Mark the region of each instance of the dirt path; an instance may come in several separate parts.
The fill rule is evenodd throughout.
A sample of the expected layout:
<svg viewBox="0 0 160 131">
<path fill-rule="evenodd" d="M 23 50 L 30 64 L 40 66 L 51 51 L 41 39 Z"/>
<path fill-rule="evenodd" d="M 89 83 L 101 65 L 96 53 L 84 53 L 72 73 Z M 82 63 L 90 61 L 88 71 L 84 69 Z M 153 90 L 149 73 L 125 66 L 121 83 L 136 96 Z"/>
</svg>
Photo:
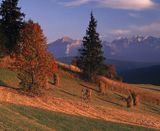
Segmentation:
<svg viewBox="0 0 160 131">
<path fill-rule="evenodd" d="M 5 102 L 22 105 L 35 107 L 45 109 L 52 111 L 61 112 L 68 114 L 76 115 L 81 116 L 85 116 L 91 118 L 102 119 L 108 121 L 123 123 L 134 125 L 138 125 L 148 127 L 155 128 L 159 128 L 160 130 L 160 120 L 158 116 L 157 117 L 145 114 L 130 112 L 125 111 L 114 108 L 107 107 L 107 108 L 102 107 L 98 107 L 90 106 L 88 107 L 81 104 L 83 103 L 78 102 L 74 102 L 70 100 L 66 100 L 58 98 L 52 97 L 43 96 L 45 97 L 39 97 L 33 98 L 21 95 L 17 93 L 13 90 L 4 88 L 5 87 L 0 87 L 0 100 L 1 102 Z"/>
</svg>

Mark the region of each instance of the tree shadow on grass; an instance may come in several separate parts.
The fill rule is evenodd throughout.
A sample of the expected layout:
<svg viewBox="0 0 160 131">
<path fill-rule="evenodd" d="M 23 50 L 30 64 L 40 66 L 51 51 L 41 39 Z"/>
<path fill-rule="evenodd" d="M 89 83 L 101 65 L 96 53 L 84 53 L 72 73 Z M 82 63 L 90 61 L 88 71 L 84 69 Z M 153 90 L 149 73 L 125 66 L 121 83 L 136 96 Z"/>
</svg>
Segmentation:
<svg viewBox="0 0 160 131">
<path fill-rule="evenodd" d="M 125 100 L 126 96 L 125 98 L 124 96 L 117 93 L 113 93 L 116 95 L 121 99 L 119 100 Z"/>
<path fill-rule="evenodd" d="M 155 113 L 160 114 L 160 108 L 153 105 L 151 105 L 147 103 L 142 103 L 149 109 L 151 109 L 149 110 Z"/>
<path fill-rule="evenodd" d="M 117 105 L 115 106 L 124 107 L 122 105 L 108 100 L 98 97 L 96 97 L 100 100 L 111 104 Z"/>
<path fill-rule="evenodd" d="M 49 81 L 48 84 L 49 82 L 49 84 L 54 86 L 54 82 Z"/>
<path fill-rule="evenodd" d="M 83 84 L 79 84 L 84 87 L 92 90 L 96 92 L 100 92 L 98 90 L 94 89 L 91 87 L 87 86 Z"/>
<path fill-rule="evenodd" d="M 8 85 L 4 82 L 0 80 L 0 86 L 8 87 Z"/>
<path fill-rule="evenodd" d="M 17 91 L 21 89 L 20 88 L 16 88 L 8 85 L 8 84 L 1 80 L 0 81 L 0 86 L 12 89 L 17 90 Z"/>
<path fill-rule="evenodd" d="M 141 88 L 149 90 L 157 91 L 160 92 L 160 89 L 156 89 L 148 87 L 141 87 Z"/>
<path fill-rule="evenodd" d="M 74 94 L 70 94 L 72 93 L 62 90 L 60 91 L 62 92 L 72 96 L 77 96 Z"/>
</svg>

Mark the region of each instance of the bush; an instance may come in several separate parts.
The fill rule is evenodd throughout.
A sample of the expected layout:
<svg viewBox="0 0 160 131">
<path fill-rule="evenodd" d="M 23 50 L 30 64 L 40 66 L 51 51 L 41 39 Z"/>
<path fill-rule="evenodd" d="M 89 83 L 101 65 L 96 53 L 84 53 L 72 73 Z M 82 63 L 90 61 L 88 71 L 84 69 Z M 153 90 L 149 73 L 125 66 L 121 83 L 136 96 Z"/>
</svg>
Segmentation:
<svg viewBox="0 0 160 131">
<path fill-rule="evenodd" d="M 59 78 L 58 74 L 54 73 L 53 77 L 54 81 L 54 85 L 57 87 L 59 87 Z"/>
<path fill-rule="evenodd" d="M 71 62 L 71 65 L 78 66 L 78 62 L 76 58 L 73 58 Z"/>
<path fill-rule="evenodd" d="M 99 92 L 103 94 L 105 94 L 106 90 L 106 83 L 100 80 L 99 83 Z"/>
<path fill-rule="evenodd" d="M 130 108 L 131 108 L 133 104 L 133 100 L 131 95 L 129 95 L 126 99 L 127 107 Z"/>
<path fill-rule="evenodd" d="M 139 96 L 139 95 L 134 92 L 131 92 L 131 94 L 133 101 L 133 105 L 135 106 L 139 105 L 139 99 L 140 101 Z"/>
<path fill-rule="evenodd" d="M 114 65 L 103 65 L 101 68 L 101 69 L 99 73 L 99 75 L 101 75 L 111 79 L 114 80 L 122 81 L 122 78 L 118 76 L 116 69 Z"/>
<path fill-rule="evenodd" d="M 91 100 L 91 97 L 92 93 L 91 89 L 85 88 L 83 88 L 81 92 L 81 96 L 83 101 L 87 103 Z"/>
</svg>

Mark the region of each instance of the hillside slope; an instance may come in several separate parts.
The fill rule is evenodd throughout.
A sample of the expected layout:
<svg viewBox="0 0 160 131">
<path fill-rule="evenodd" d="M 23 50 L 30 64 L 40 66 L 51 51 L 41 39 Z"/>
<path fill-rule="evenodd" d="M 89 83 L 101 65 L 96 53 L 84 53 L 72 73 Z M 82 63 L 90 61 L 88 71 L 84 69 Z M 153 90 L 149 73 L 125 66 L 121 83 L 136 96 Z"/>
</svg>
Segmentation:
<svg viewBox="0 0 160 131">
<path fill-rule="evenodd" d="M 142 101 L 139 107 L 130 109 L 126 109 L 126 104 L 122 99 L 127 96 L 123 93 L 119 93 L 112 91 L 108 90 L 106 94 L 102 95 L 97 92 L 97 86 L 93 84 L 85 82 L 77 78 L 75 78 L 69 73 L 65 71 L 60 71 L 60 75 L 61 79 L 59 88 L 56 88 L 52 85 L 50 85 L 51 89 L 43 92 L 45 94 L 41 97 L 29 97 L 18 93 L 15 89 L 17 85 L 18 80 L 15 80 L 16 75 L 10 71 L 0 70 L 3 77 L 0 76 L 0 80 L 3 85 L 7 85 L 8 88 L 4 87 L 0 87 L 0 100 L 2 107 L 5 107 L 5 103 L 7 103 L 7 109 L 9 103 L 9 110 L 13 110 L 15 108 L 17 113 L 17 108 L 23 108 L 22 114 L 19 110 L 17 116 L 19 113 L 23 116 L 20 117 L 26 117 L 30 119 L 30 123 L 33 123 L 33 119 L 36 121 L 34 126 L 40 126 L 43 130 L 43 125 L 37 125 L 36 122 L 39 121 L 43 122 L 47 119 L 46 125 L 54 124 L 54 119 L 50 120 L 50 115 L 47 116 L 38 114 L 37 113 L 36 118 L 30 114 L 28 116 L 25 112 L 29 110 L 37 110 L 34 112 L 42 112 L 43 115 L 46 112 L 53 112 L 51 113 L 54 117 L 54 112 L 67 114 L 67 116 L 60 119 L 66 119 L 71 116 L 82 123 L 82 119 L 86 119 L 89 121 L 86 123 L 92 123 L 92 120 L 97 121 L 100 125 L 100 122 L 104 127 L 103 131 L 107 128 L 103 125 L 108 125 L 108 121 L 114 122 L 116 128 L 119 130 L 135 129 L 140 130 L 138 126 L 143 126 L 149 128 L 160 128 L 160 106 L 150 103 L 146 101 Z M 81 91 L 83 87 L 92 88 L 92 98 L 89 104 L 86 105 L 85 103 L 81 101 Z M 71 126 L 69 122 L 66 126 L 66 120 L 62 121 L 62 125 L 57 126 L 64 126 L 68 130 L 67 126 Z M 154 90 L 150 89 L 144 89 L 154 93 L 159 94 L 159 91 Z M 90 127 L 101 130 L 99 126 L 95 124 Z M 4 118 L 8 117 L 7 122 L 11 122 L 10 118 L 6 115 L 2 113 Z M 59 115 L 52 118 L 59 119 Z M 13 79 L 9 79 L 11 73 Z M 11 118 L 18 122 L 16 118 Z M 3 121 L 0 126 L 4 126 Z M 121 126 L 117 125 L 117 123 L 121 123 Z M 115 128 L 110 127 L 111 130 Z M 159 88 L 158 86 L 153 88 Z M 13 82 L 8 82 L 11 80 Z M 8 110 L 3 112 L 7 112 Z M 15 84 L 12 83 L 16 82 Z M 128 126 L 133 125 L 135 126 Z M 14 85 L 14 87 L 11 86 Z M 81 119 L 78 118 L 81 117 Z M 107 123 L 103 124 L 102 123 Z M 48 130 L 50 129 L 45 129 Z"/>
<path fill-rule="evenodd" d="M 82 105 L 82 103 L 78 102 L 70 101 L 72 100 L 67 100 L 59 98 L 46 96 L 42 97 L 32 98 L 18 94 L 14 91 L 1 87 L 0 90 L 0 101 L 3 102 L 12 103 L 12 104 L 28 106 L 34 107 L 42 109 L 50 110 L 51 111 L 60 112 L 72 115 L 89 117 L 90 118 L 101 119 L 103 120 L 115 122 L 128 124 L 135 125 L 139 125 L 147 127 L 158 128 L 160 128 L 160 122 L 159 117 L 152 116 L 150 115 L 137 113 L 133 112 L 129 112 L 121 110 L 108 107 L 107 108 L 101 107 L 91 106 L 91 105 L 88 107 Z M 135 119 L 130 119 L 130 118 L 134 118 Z"/>
<path fill-rule="evenodd" d="M 0 121 L 0 130 L 7 131 L 20 130 L 24 130 L 28 131 L 32 130 L 45 131 L 55 131 L 53 130 L 60 131 L 69 131 L 73 130 L 80 131 L 90 131 L 94 130 L 101 131 L 109 130 L 110 131 L 131 131 L 129 130 L 136 131 L 154 131 L 154 129 L 150 129 L 142 127 L 116 123 L 100 120 L 88 118 L 86 117 L 69 115 L 62 113 L 50 111 L 38 108 L 28 107 L 30 106 L 24 106 L 12 104 L 6 104 L 2 103 L 4 104 L 0 104 L 0 116 L 1 114 Z"/>
</svg>

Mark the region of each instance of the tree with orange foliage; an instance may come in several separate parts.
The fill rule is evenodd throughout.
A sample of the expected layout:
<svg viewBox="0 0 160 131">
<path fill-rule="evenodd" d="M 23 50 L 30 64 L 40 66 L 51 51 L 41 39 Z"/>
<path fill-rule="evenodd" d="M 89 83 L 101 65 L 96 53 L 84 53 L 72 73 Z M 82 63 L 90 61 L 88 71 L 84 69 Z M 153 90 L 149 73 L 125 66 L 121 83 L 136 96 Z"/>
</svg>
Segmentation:
<svg viewBox="0 0 160 131">
<path fill-rule="evenodd" d="M 20 39 L 18 49 L 19 54 L 20 55 L 16 56 L 16 60 L 14 64 L 13 64 L 18 73 L 18 77 L 20 80 L 20 85 L 25 91 L 35 93 L 33 94 L 38 94 L 40 93 L 40 89 L 43 88 L 47 89 L 48 79 L 48 77 L 53 75 L 57 69 L 57 66 L 53 57 L 47 50 L 47 43 L 42 30 L 39 24 L 37 23 L 32 22 L 34 21 L 29 20 L 25 25 L 23 29 L 21 30 L 20 35 Z"/>
</svg>

